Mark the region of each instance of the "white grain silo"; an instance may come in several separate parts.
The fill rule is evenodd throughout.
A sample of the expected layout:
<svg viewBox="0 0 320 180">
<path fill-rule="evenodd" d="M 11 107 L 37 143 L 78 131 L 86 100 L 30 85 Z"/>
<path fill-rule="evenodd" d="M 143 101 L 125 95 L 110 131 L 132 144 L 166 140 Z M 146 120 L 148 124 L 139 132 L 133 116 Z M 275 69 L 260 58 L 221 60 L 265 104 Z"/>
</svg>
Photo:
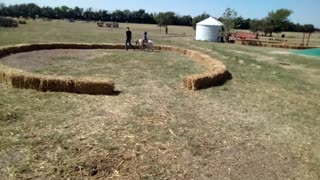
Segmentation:
<svg viewBox="0 0 320 180">
<path fill-rule="evenodd" d="M 216 42 L 220 33 L 221 29 L 222 31 L 223 24 L 214 18 L 212 17 L 210 17 L 196 24 L 196 40 L 208 41 L 212 41 Z"/>
</svg>

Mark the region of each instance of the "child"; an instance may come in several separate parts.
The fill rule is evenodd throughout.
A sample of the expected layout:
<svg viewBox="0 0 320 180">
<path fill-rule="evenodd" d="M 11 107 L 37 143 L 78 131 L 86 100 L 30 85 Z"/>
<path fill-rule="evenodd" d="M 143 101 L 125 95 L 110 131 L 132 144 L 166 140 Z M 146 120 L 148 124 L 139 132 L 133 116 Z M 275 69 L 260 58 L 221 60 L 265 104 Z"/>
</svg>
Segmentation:
<svg viewBox="0 0 320 180">
<path fill-rule="evenodd" d="M 144 46 L 147 42 L 148 44 L 147 32 L 144 32 L 144 35 L 143 44 Z"/>
</svg>

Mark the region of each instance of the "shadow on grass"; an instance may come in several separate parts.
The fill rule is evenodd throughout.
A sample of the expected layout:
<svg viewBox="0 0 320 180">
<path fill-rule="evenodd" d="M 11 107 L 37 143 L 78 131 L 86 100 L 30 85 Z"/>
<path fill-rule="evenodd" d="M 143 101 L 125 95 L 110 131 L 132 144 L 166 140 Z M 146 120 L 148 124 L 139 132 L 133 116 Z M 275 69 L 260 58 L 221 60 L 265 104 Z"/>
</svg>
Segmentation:
<svg viewBox="0 0 320 180">
<path fill-rule="evenodd" d="M 116 90 L 115 92 L 114 90 L 111 96 L 117 96 L 121 94 L 123 92 L 121 91 Z"/>
</svg>

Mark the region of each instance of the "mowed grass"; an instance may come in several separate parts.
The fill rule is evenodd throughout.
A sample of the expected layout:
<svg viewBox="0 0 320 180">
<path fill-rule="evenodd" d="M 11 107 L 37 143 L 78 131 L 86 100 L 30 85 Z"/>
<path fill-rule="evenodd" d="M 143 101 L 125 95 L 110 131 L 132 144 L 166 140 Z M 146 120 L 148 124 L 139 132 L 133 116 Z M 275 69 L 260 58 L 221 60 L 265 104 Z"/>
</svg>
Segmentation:
<svg viewBox="0 0 320 180">
<path fill-rule="evenodd" d="M 97 51 L 97 56 L 93 58 L 86 56 L 57 56 L 47 60 L 53 64 L 30 70 L 38 73 L 63 75 L 111 77 L 116 83 L 116 89 L 122 92 L 116 96 L 96 96 L 65 93 L 44 93 L 31 90 L 14 89 L 3 85 L 0 86 L 0 177 L 15 179 L 68 179 L 194 179 L 320 179 L 320 163 L 320 59 L 289 54 L 288 50 L 193 41 L 193 30 L 188 27 L 169 27 L 169 35 L 160 34 L 159 28 L 153 25 L 142 25 L 134 24 L 130 26 L 135 38 L 146 30 L 150 33 L 149 37 L 157 44 L 173 45 L 201 51 L 224 62 L 233 76 L 232 80 L 221 86 L 194 92 L 182 89 L 180 84 L 182 76 L 203 71 L 203 67 L 194 63 L 187 57 L 162 52 L 120 51 Z M 94 42 L 123 43 L 125 27 L 129 24 L 121 24 L 121 30 L 98 28 L 95 24 L 54 22 L 32 22 L 18 29 L 0 29 L 1 45 L 42 42 Z"/>
</svg>

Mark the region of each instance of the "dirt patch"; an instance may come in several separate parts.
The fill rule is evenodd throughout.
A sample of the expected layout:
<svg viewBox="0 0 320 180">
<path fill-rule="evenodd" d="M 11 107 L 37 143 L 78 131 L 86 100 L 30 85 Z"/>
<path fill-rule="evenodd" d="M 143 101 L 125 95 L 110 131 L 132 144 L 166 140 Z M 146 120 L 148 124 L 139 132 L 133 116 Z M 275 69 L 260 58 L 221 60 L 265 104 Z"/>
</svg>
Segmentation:
<svg viewBox="0 0 320 180">
<path fill-rule="evenodd" d="M 54 50 L 43 50 L 27 52 L 20 53 L 14 54 L 11 55 L 0 59 L 0 63 L 12 67 L 28 71 L 35 71 L 55 64 L 55 59 L 63 57 L 64 58 L 76 58 L 80 60 L 88 60 L 112 54 L 109 50 L 95 49 L 91 50 L 69 49 L 56 49 Z"/>
</svg>

